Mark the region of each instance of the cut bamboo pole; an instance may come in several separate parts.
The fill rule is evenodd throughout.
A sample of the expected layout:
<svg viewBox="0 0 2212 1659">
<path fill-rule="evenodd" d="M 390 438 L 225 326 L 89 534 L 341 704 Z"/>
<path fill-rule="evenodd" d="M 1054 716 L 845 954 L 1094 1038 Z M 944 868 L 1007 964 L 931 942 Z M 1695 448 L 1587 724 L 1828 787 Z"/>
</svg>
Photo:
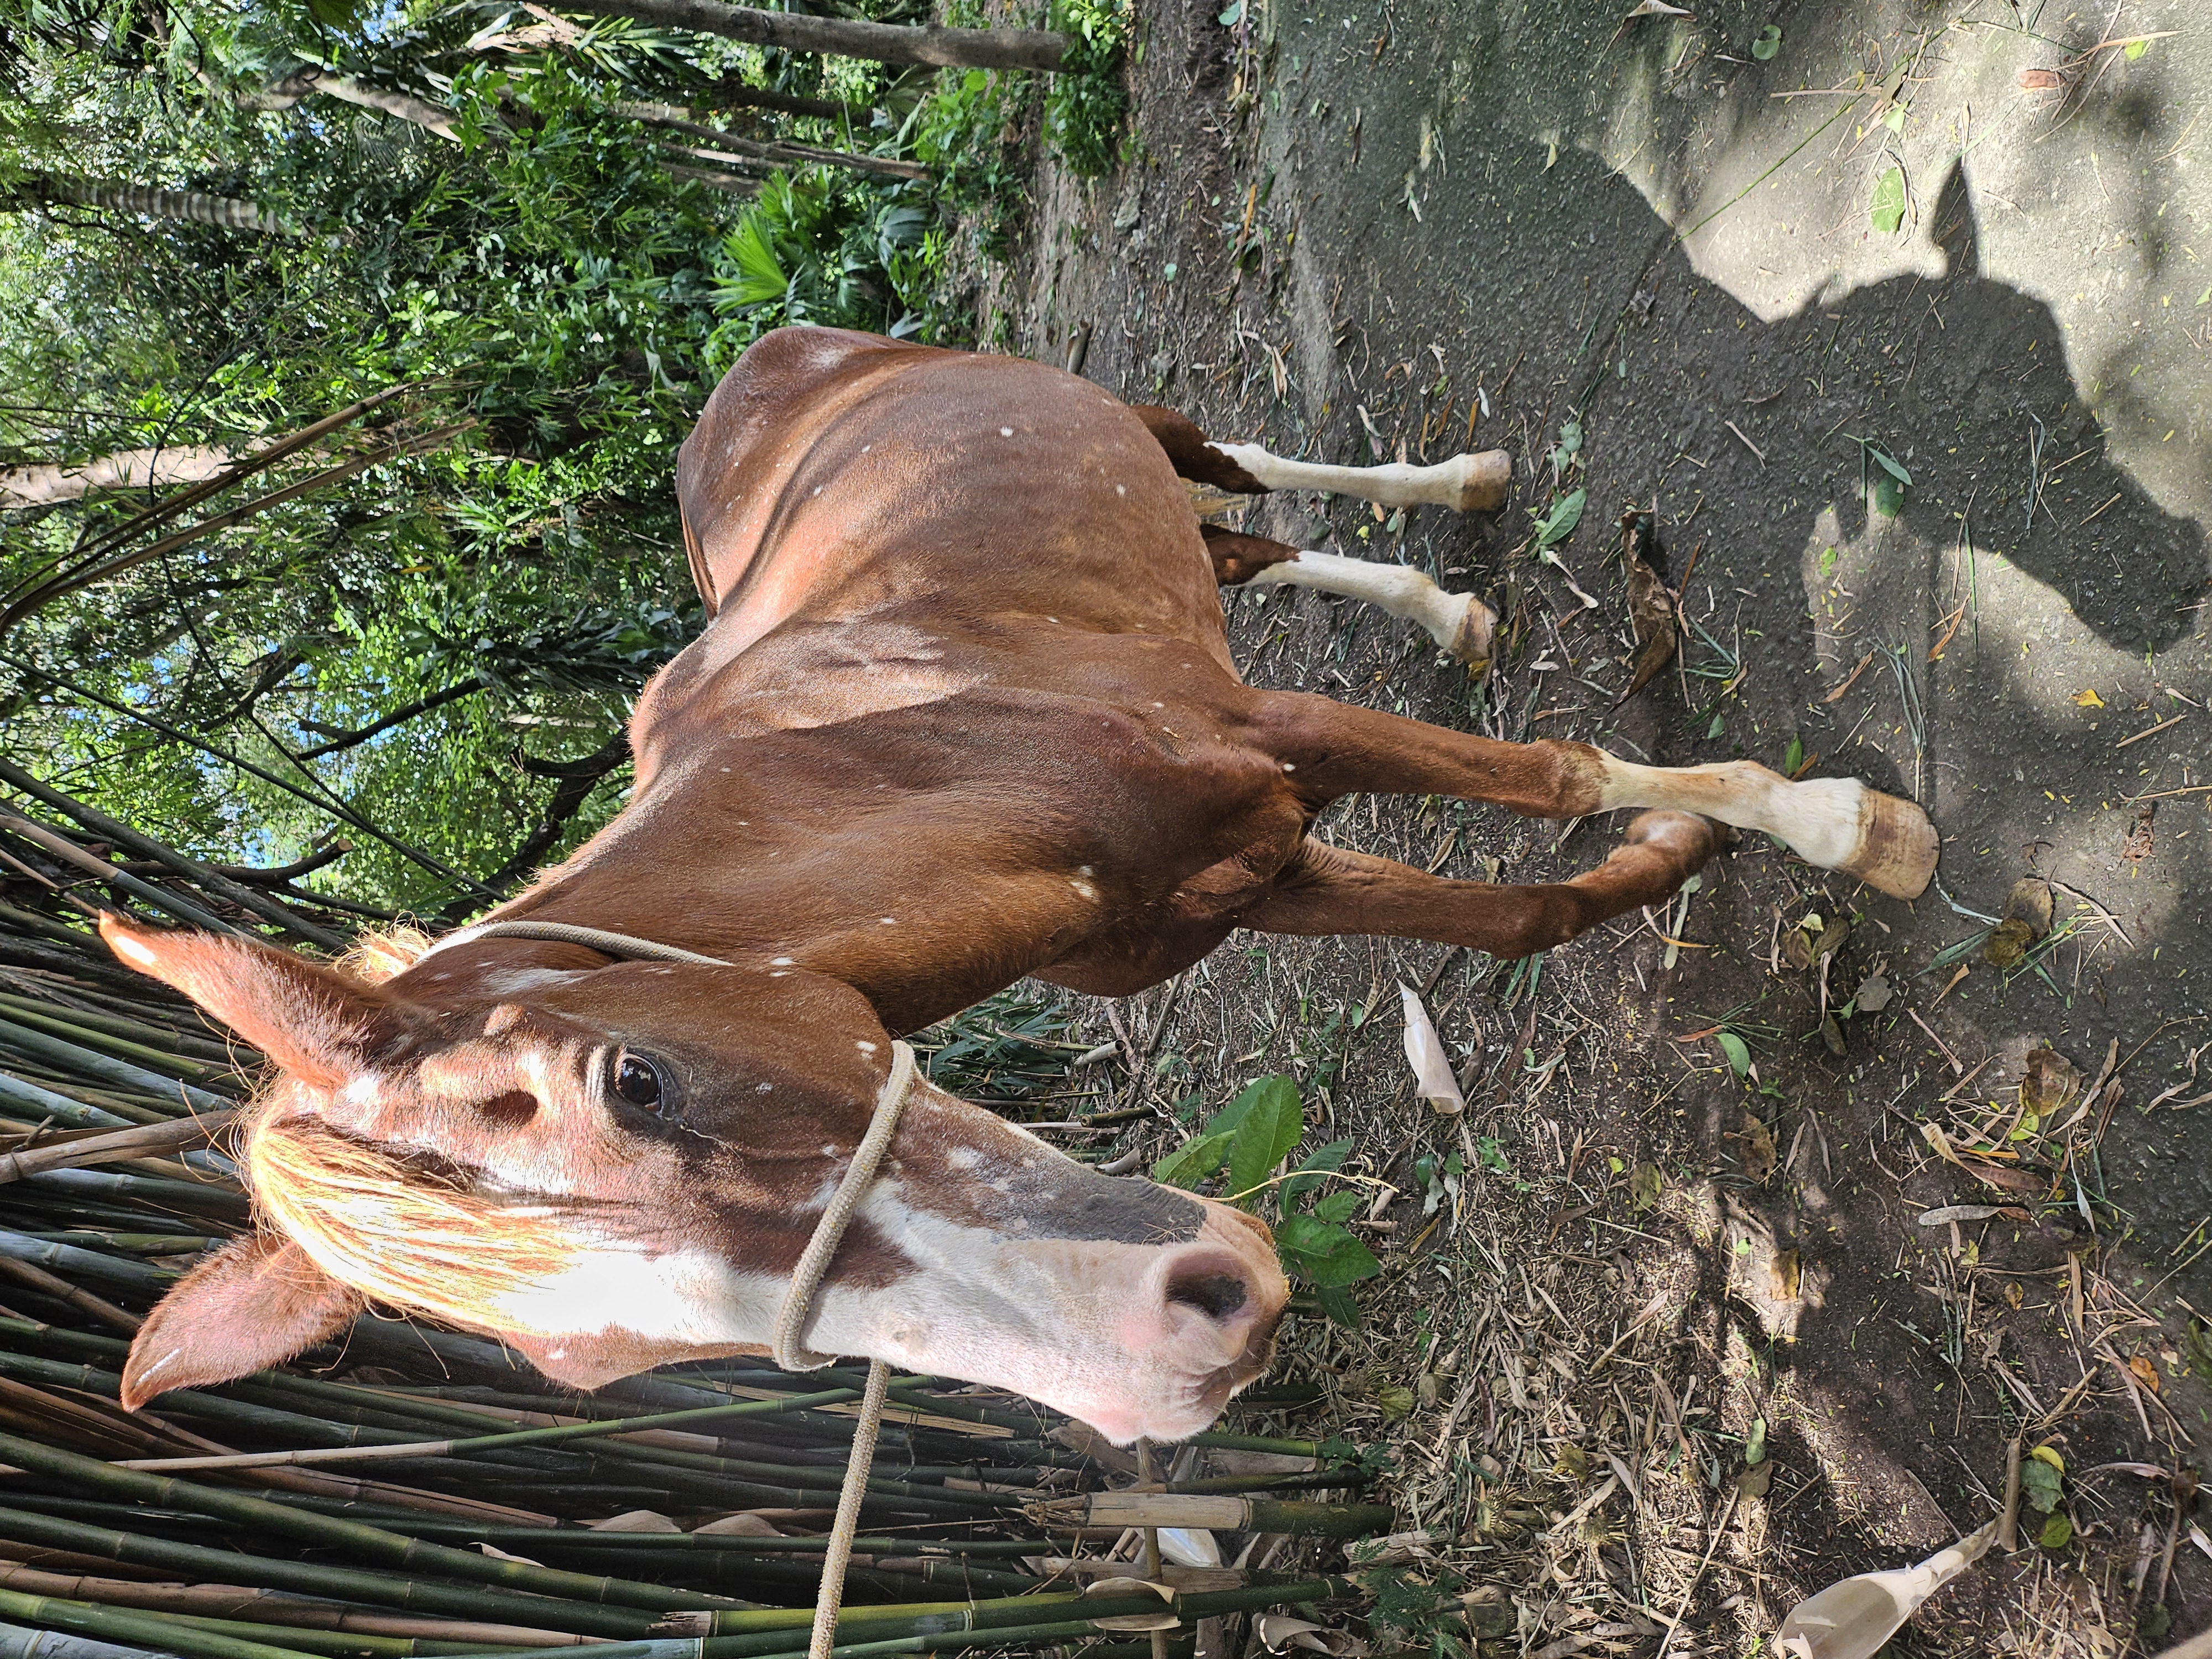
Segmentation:
<svg viewBox="0 0 2212 1659">
<path fill-rule="evenodd" d="M 167 915 L 192 927 L 227 936 L 244 937 L 242 931 L 189 900 L 135 876 L 89 853 L 48 827 L 11 811 L 0 808 L 0 827 L 32 842 L 46 853 L 106 884 L 118 887 Z"/>
<path fill-rule="evenodd" d="M 403 1638 L 427 1638 L 495 1647 L 545 1647 L 594 1644 L 602 1639 L 560 1632 L 467 1620 L 428 1618 L 383 1613 L 341 1602 L 246 1586 L 216 1583 L 148 1583 L 141 1581 L 70 1576 L 0 1562 L 0 1586 L 18 1591 L 140 1610 L 246 1620 L 253 1623 Z"/>
<path fill-rule="evenodd" d="M 29 1027 L 15 1020 L 0 1019 L 0 1041 L 25 1054 L 49 1061 L 71 1073 L 106 1081 L 167 1103 L 175 1101 L 178 1109 L 228 1110 L 239 1103 L 184 1081 L 107 1055 Z"/>
<path fill-rule="evenodd" d="M 206 1580 L 228 1583 L 260 1581 L 255 1587 L 337 1597 L 372 1605 L 468 1619 L 490 1619 L 537 1628 L 544 1626 L 617 1639 L 647 1635 L 654 1621 L 644 1610 L 595 1606 L 580 1601 L 533 1597 L 478 1586 L 408 1578 L 371 1569 L 258 1556 L 0 1506 L 0 1538 Z M 683 1606 L 724 1600 L 696 1593 L 663 1592 Z"/>
<path fill-rule="evenodd" d="M 294 1659 L 297 1650 L 242 1640 L 192 1628 L 170 1619 L 0 1589 L 0 1615 L 103 1639 L 111 1638 L 191 1659 Z"/>
<path fill-rule="evenodd" d="M 612 1619 L 617 1607 L 676 1612 L 702 1605 L 698 1595 L 623 1580 L 560 1571 L 489 1557 L 404 1536 L 362 1523 L 318 1515 L 228 1491 L 193 1485 L 173 1478 L 115 1468 L 107 1463 L 0 1432 L 0 1462 L 79 1484 L 81 1487 L 167 1507 L 180 1508 L 304 1542 L 349 1551 L 360 1559 L 585 1603 L 606 1603 L 607 1623 L 630 1624 L 629 1618 Z M 594 1605 L 578 1613 L 603 1611 Z"/>
<path fill-rule="evenodd" d="M 349 940 L 297 915 L 288 907 L 181 854 L 143 832 L 76 800 L 0 757 L 0 780 L 75 819 L 82 827 L 133 852 L 167 866 L 211 894 L 217 895 L 327 950 L 341 953 L 349 947 Z"/>
<path fill-rule="evenodd" d="M 1130 1491 L 1084 1494 L 1035 1506 L 1033 1511 L 1049 1523 L 1103 1528 L 1158 1527 L 1252 1531 L 1347 1538 L 1389 1529 L 1397 1517 L 1389 1506 L 1368 1504 L 1335 1505 L 1280 1501 L 1232 1496 Z"/>
<path fill-rule="evenodd" d="M 144 1649 L 121 1645 L 48 1630 L 35 1630 L 12 1624 L 0 1623 L 0 1659 L 172 1659 L 171 1656 L 154 1654 Z"/>
<path fill-rule="evenodd" d="M 120 1129 L 94 1137 L 0 1154 L 0 1183 L 47 1170 L 91 1165 L 208 1143 L 234 1120 L 233 1111 L 213 1111 L 196 1119 Z"/>
<path fill-rule="evenodd" d="M 118 1463 L 116 1468 L 143 1470 L 213 1470 L 396 1457 L 441 1457 L 524 1446 L 535 1446 L 617 1435 L 625 1429 L 625 1420 L 615 1419 L 452 1439 L 232 1455 L 227 1456 L 140 1460 Z M 851 1390 L 837 1389 L 780 1401 L 695 1408 L 627 1421 L 629 1425 L 684 1422 L 803 1409 L 812 1405 L 840 1402 L 853 1398 Z M 788 1475 L 793 1471 L 770 1471 Z"/>
</svg>

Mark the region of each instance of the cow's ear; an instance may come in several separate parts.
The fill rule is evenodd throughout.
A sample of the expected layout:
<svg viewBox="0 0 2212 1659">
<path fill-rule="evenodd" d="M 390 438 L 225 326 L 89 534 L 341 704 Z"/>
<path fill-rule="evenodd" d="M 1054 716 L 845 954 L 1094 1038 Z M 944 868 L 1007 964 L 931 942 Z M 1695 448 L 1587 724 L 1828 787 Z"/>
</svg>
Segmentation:
<svg viewBox="0 0 2212 1659">
<path fill-rule="evenodd" d="M 391 1003 L 380 993 L 289 952 L 243 938 L 147 927 L 111 914 L 100 919 L 101 937 L 121 962 L 172 985 L 284 1069 L 318 1088 L 339 1087 L 370 1063 L 391 1017 Z"/>
<path fill-rule="evenodd" d="M 299 1246 L 274 1234 L 257 1232 L 227 1244 L 186 1274 L 153 1310 L 131 1345 L 120 1389 L 122 1403 L 132 1410 L 167 1389 L 226 1382 L 279 1363 L 347 1328 L 365 1305 L 359 1293 L 327 1275 Z"/>
</svg>

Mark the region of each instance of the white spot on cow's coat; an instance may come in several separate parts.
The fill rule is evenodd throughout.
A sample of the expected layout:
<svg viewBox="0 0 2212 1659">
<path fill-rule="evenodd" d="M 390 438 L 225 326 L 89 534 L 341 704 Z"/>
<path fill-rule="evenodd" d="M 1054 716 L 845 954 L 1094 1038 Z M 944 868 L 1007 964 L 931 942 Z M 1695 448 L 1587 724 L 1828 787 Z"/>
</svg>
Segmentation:
<svg viewBox="0 0 2212 1659">
<path fill-rule="evenodd" d="M 1294 772 L 1296 769 L 1294 763 L 1285 763 L 1282 764 L 1282 770 L 1287 773 Z"/>
<path fill-rule="evenodd" d="M 1118 496 L 1126 496 L 1127 492 L 1126 485 L 1117 483 L 1115 487 Z"/>
<path fill-rule="evenodd" d="M 349 1082 L 343 1091 L 343 1098 L 349 1106 L 366 1107 L 375 1103 L 381 1087 L 381 1079 L 375 1073 L 364 1073 Z"/>
<path fill-rule="evenodd" d="M 762 1082 L 757 1085 L 756 1092 L 765 1093 L 772 1091 L 773 1084 L 766 1082 Z"/>
<path fill-rule="evenodd" d="M 772 958 L 771 966 L 787 966 L 793 965 L 794 959 L 787 956 Z"/>
<path fill-rule="evenodd" d="M 1014 429 L 1010 427 L 1003 427 L 1000 429 L 1001 437 L 1010 438 L 1014 435 Z"/>
<path fill-rule="evenodd" d="M 864 1053 L 872 1054 L 877 1051 L 878 1045 L 872 1042 L 859 1039 L 856 1042 L 856 1047 Z"/>
<path fill-rule="evenodd" d="M 884 916 L 879 919 L 881 925 L 895 925 L 897 918 L 891 916 Z"/>
</svg>

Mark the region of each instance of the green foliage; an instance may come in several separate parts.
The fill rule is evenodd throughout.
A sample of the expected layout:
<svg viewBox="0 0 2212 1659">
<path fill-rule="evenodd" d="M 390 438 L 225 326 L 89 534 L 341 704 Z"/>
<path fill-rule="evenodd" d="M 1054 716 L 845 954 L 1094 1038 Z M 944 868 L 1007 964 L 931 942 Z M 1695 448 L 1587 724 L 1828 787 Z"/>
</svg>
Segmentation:
<svg viewBox="0 0 2212 1659">
<path fill-rule="evenodd" d="M 1905 177 L 1901 167 L 1891 166 L 1877 178 L 1869 208 L 1869 216 L 1875 228 L 1886 234 L 1894 234 L 1900 227 L 1908 210 Z"/>
<path fill-rule="evenodd" d="M 1540 551 L 1548 550 L 1565 539 L 1578 526 L 1587 498 L 1587 490 L 1579 488 L 1556 500 L 1546 515 L 1536 522 L 1536 544 Z"/>
<path fill-rule="evenodd" d="M 804 323 L 905 335 L 917 331 L 915 315 L 898 288 L 902 276 L 915 286 L 914 303 L 928 304 L 921 289 L 927 273 L 906 258 L 922 241 L 930 216 L 896 191 L 851 182 L 852 177 L 816 167 L 797 175 L 773 174 L 720 245 L 714 298 L 732 317 L 716 335 L 716 355 L 729 355 L 773 327 Z"/>
<path fill-rule="evenodd" d="M 2041 1459 L 2028 1457 L 2021 1462 L 2021 1490 L 2023 1500 L 2038 1513 L 2048 1514 L 2056 1509 L 2062 1498 L 2063 1476 L 2059 1469 Z"/>
<path fill-rule="evenodd" d="M 0 690 L 18 756 L 121 816 L 222 861 L 282 861 L 329 835 L 342 805 L 422 847 L 427 860 L 482 878 L 544 830 L 556 780 L 541 769 L 603 750 L 639 688 L 699 627 L 671 489 L 674 451 L 715 380 L 763 329 L 799 318 L 931 337 L 945 314 L 931 297 L 935 209 L 924 187 L 818 171 L 769 180 L 754 204 L 672 171 L 657 132 L 616 107 L 637 98 L 711 106 L 703 88 L 761 69 L 758 54 L 612 21 L 592 22 L 559 54 L 480 46 L 481 14 L 447 10 L 317 15 L 257 6 L 204 15 L 158 40 L 90 5 L 9 43 L 12 97 L 0 111 L 0 180 L 51 171 L 246 198 L 309 232 L 295 240 L 76 210 L 0 214 L 0 374 L 20 407 L 0 412 L 0 465 L 198 443 L 242 447 L 290 431 L 370 392 L 413 386 L 361 423 L 210 505 L 214 511 L 368 449 L 392 452 L 365 472 L 298 495 L 35 614 L 4 642 L 9 653 L 64 673 L 74 690 L 32 676 Z M 107 495 L 12 519 L 0 556 L 7 590 L 123 528 L 143 500 Z M 357 850 L 313 884 L 380 907 L 471 908 L 479 896 L 390 847 L 355 836 Z M 238 106 L 309 62 L 450 109 L 458 142 L 320 96 L 272 111 Z M 612 814 L 618 768 L 542 848 L 549 862 Z M 345 737 L 462 684 L 483 687 L 357 741 Z M 825 91 L 815 59 L 787 65 L 787 90 Z M 879 75 L 867 68 L 835 90 L 868 103 Z M 281 786 L 234 769 L 227 753 L 273 773 Z M 823 122 L 793 137 L 849 143 Z"/>
<path fill-rule="evenodd" d="M 1058 0 L 1052 9 L 1050 26 L 1071 37 L 1062 72 L 1054 77 L 1045 97 L 1043 121 L 1047 137 L 1073 173 L 1085 177 L 1102 175 L 1113 167 L 1127 103 L 1120 76 L 1130 16 L 1130 0 Z"/>
<path fill-rule="evenodd" d="M 1357 1326 L 1358 1315 L 1346 1287 L 1380 1272 L 1380 1265 L 1370 1249 L 1345 1225 L 1359 1207 L 1357 1191 L 1338 1191 L 1294 1209 L 1293 1201 L 1316 1190 L 1340 1170 L 1352 1146 L 1348 1140 L 1332 1141 L 1315 1152 L 1287 1178 L 1270 1183 L 1270 1173 L 1295 1151 L 1307 1129 L 1303 1104 L 1294 1079 L 1279 1074 L 1255 1081 L 1206 1122 L 1200 1133 L 1155 1164 L 1154 1180 L 1193 1190 L 1226 1169 L 1224 1197 L 1256 1212 L 1271 1195 L 1277 1207 L 1273 1227 L 1285 1272 L 1313 1289 L 1322 1309 L 1341 1323 Z"/>
<path fill-rule="evenodd" d="M 1468 1580 L 1448 1564 L 1427 1565 L 1419 1574 L 1398 1567 L 1376 1567 L 1357 1574 L 1357 1581 L 1372 1600 L 1366 1617 L 1376 1632 L 1396 1638 L 1391 1646 L 1401 1655 L 1428 1655 L 1430 1659 L 1462 1659 L 1471 1651 L 1459 1597 Z M 1354 1546 L 1355 1567 L 1360 1546 Z"/>
</svg>

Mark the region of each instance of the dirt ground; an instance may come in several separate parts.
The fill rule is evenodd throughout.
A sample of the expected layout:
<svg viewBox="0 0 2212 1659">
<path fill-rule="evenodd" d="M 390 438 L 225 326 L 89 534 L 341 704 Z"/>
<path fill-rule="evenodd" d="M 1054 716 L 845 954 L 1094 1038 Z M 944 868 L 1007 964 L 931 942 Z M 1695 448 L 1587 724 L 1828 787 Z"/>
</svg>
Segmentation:
<svg viewBox="0 0 2212 1659">
<path fill-rule="evenodd" d="M 2212 1627 L 2212 1542 L 2193 1486 L 2212 1425 L 2212 1038 L 2206 530 L 2212 526 L 2212 23 L 2198 0 L 1771 5 L 1727 0 L 1624 21 L 1630 0 L 1247 0 L 1140 6 L 1130 149 L 1115 175 L 1084 184 L 1042 163 L 1029 241 L 989 299 L 985 332 L 1139 401 L 1176 404 L 1212 432 L 1334 463 L 1510 449 L 1516 499 L 1487 518 L 1271 497 L 1248 524 L 1294 543 L 1407 562 L 1489 598 L 1507 620 L 1495 674 L 1478 684 L 1402 623 L 1312 593 L 1234 598 L 1232 630 L 1248 675 L 1508 738 L 1580 738 L 1665 764 L 1741 757 L 1856 776 L 1927 805 L 1945 841 L 1937 886 L 1908 906 L 1744 840 L 1681 908 L 1601 928 L 1527 969 L 1419 944 L 1238 938 L 1193 974 L 1118 1012 L 1157 1116 L 1112 1150 L 1173 1143 L 1176 1104 L 1288 1068 L 1358 1147 L 1352 1167 L 1405 1189 L 1370 1231 L 1386 1265 L 1358 1336 L 1299 1321 L 1285 1364 L 1331 1385 L 1330 1420 L 1395 1445 L 1397 1499 L 1423 1533 L 1400 1564 L 1513 1653 L 1747 1653 L 1796 1599 L 1846 1574 L 1913 1561 L 2002 1509 L 2009 1441 L 2057 1455 L 2071 1541 L 1991 1556 L 1899 1637 L 1899 1653 L 2123 1654 Z M 1357 800 L 1320 826 L 1329 838 L 1462 878 L 1553 880 L 1600 860 L 1618 824 L 1534 823 L 1456 801 Z M 1624 501 L 1650 507 L 1690 630 L 1676 666 L 1620 707 L 1632 654 L 1616 523 Z M 1400 1046 L 1397 982 L 1425 990 L 1471 1100 L 1457 1121 L 1414 1103 Z M 2006 973 L 1979 943 L 2022 877 L 2050 883 L 2054 934 Z M 2081 1074 L 2034 1119 L 2019 1093 L 2028 1051 L 2045 1042 Z M 1534 517 L 1576 487 L 1589 507 L 1550 566 L 1531 550 Z M 1409 1170 L 1420 1152 L 1461 1153 L 1469 1175 L 1430 1217 Z M 1871 445 L 1911 474 L 1899 512 L 1875 509 Z M 1738 1482 L 1762 1419 L 1771 1485 Z"/>
</svg>

